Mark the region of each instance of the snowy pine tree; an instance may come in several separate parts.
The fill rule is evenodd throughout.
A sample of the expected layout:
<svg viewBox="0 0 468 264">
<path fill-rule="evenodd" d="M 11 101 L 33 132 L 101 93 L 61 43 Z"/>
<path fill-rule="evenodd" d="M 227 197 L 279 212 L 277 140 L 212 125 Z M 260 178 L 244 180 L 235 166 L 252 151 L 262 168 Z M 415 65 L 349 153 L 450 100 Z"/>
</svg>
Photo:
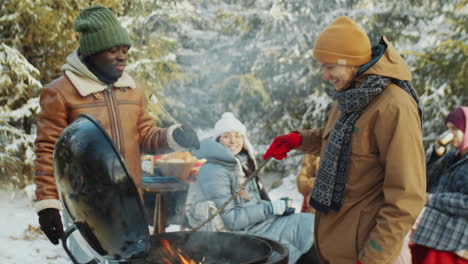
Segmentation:
<svg viewBox="0 0 468 264">
<path fill-rule="evenodd" d="M 372 42 L 376 43 L 381 35 L 386 35 L 407 60 L 413 72 L 413 84 L 420 96 L 424 112 L 424 136 L 429 140 L 444 129 L 442 118 L 457 105 L 467 105 L 467 17 L 466 0 L 431 1 L 418 0 L 390 1 L 362 0 L 316 0 L 312 1 L 294 0 L 203 0 L 85 1 L 30 1 L 15 0 L 0 2 L 0 60 L 2 85 L 0 99 L 4 103 L 1 109 L 1 149 L 2 177 L 19 186 L 31 180 L 32 146 L 34 135 L 34 118 L 38 111 L 37 99 L 39 87 L 58 77 L 66 56 L 78 46 L 78 36 L 73 29 L 73 23 L 80 9 L 97 2 L 112 9 L 130 32 L 134 42 L 130 51 L 129 71 L 148 92 L 158 96 L 159 105 L 148 104 L 158 125 L 165 126 L 171 123 L 161 110 L 161 104 L 179 120 L 202 130 L 211 128 L 223 112 L 232 111 L 247 125 L 250 138 L 260 155 L 275 136 L 295 130 L 318 127 L 323 124 L 328 104 L 332 101 L 332 85 L 321 80 L 321 71 L 311 55 L 314 41 L 323 28 L 339 16 L 346 15 L 356 20 L 368 32 Z M 300 152 L 291 152 L 292 157 L 280 163 L 271 163 L 275 168 L 293 173 L 302 157 Z"/>
<path fill-rule="evenodd" d="M 33 145 L 35 137 L 35 132 L 33 123 L 35 114 L 37 113 L 39 106 L 37 97 L 33 97 L 37 92 L 41 85 L 38 80 L 39 72 L 33 65 L 31 65 L 19 51 L 4 44 L 0 44 L 0 67 L 1 71 L 0 76 L 0 117 L 0 182 L 4 183 L 7 182 L 15 186 L 24 187 L 30 180 L 34 158 Z"/>
</svg>

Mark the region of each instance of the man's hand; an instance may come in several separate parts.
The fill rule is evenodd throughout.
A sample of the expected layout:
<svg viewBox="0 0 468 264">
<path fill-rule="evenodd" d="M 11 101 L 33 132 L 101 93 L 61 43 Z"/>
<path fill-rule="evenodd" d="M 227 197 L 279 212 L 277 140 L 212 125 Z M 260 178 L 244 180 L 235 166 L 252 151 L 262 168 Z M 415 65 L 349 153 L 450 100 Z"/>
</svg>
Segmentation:
<svg viewBox="0 0 468 264">
<path fill-rule="evenodd" d="M 191 127 L 187 125 L 182 125 L 182 126 L 175 128 L 172 135 L 175 141 L 181 146 L 188 149 L 199 149 L 200 145 L 200 143 L 197 135 L 194 129 Z"/>
<path fill-rule="evenodd" d="M 58 209 L 52 208 L 47 208 L 42 210 L 38 212 L 39 219 L 39 223 L 43 232 L 51 242 L 55 245 L 57 245 L 64 232 L 60 214 Z"/>
<path fill-rule="evenodd" d="M 302 136 L 298 133 L 297 132 L 293 132 L 286 135 L 279 136 L 275 138 L 270 146 L 263 156 L 264 161 L 265 160 L 271 156 L 278 160 L 281 160 L 287 157 L 287 153 L 293 149 L 294 149 L 300 146 L 302 140 Z"/>
</svg>

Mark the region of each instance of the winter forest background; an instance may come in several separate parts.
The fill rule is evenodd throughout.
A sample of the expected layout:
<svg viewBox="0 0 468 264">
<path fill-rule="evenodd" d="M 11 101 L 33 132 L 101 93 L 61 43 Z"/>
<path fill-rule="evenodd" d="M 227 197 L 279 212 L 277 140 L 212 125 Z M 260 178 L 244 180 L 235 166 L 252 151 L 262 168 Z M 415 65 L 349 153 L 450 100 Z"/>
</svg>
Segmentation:
<svg viewBox="0 0 468 264">
<path fill-rule="evenodd" d="M 323 125 L 327 105 L 332 101 L 331 94 L 332 86 L 322 81 L 320 69 L 313 59 L 311 50 L 316 37 L 325 26 L 339 16 L 346 15 L 352 17 L 367 31 L 373 44 L 384 34 L 408 62 L 413 72 L 413 85 L 418 92 L 424 111 L 424 137 L 426 147 L 444 130 L 443 117 L 457 105 L 468 105 L 468 0 L 193 0 L 104 0 L 100 1 L 78 0 L 0 0 L 0 184 L 2 188 L 13 189 L 23 188 L 32 182 L 33 171 L 35 127 L 34 120 L 39 111 L 38 96 L 41 87 L 60 75 L 60 68 L 66 58 L 78 45 L 78 36 L 73 30 L 73 22 L 81 8 L 98 3 L 111 8 L 130 32 L 133 39 L 128 70 L 150 94 L 156 94 L 161 104 L 179 120 L 202 131 L 211 128 L 222 112 L 231 111 L 247 125 L 250 141 L 254 143 L 259 154 L 263 152 L 274 136 L 296 130 Z M 271 163 L 268 169 L 292 173 L 298 169 L 302 156 L 299 152 L 293 152 L 291 157 L 282 162 Z M 159 105 L 151 104 L 149 108 L 159 126 L 171 124 Z"/>
</svg>

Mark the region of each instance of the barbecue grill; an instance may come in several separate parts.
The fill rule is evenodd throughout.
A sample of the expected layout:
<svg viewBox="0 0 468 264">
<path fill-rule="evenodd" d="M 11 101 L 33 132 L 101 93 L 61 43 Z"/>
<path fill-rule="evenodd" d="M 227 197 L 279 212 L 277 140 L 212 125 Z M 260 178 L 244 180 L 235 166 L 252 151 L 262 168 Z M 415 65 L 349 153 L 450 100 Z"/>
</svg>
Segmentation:
<svg viewBox="0 0 468 264">
<path fill-rule="evenodd" d="M 161 241 L 168 241 L 174 249 L 191 258 L 196 263 L 209 264 L 288 263 L 288 251 L 286 247 L 275 241 L 265 238 L 246 234 L 226 232 L 177 232 L 149 235 L 144 208 L 135 184 L 131 177 L 123 159 L 113 142 L 99 122 L 89 115 L 81 115 L 62 132 L 56 143 L 54 154 L 54 166 L 56 183 L 64 209 L 74 224 L 66 230 L 62 240 L 64 249 L 74 264 L 79 264 L 67 246 L 67 240 L 73 232 L 78 231 L 93 249 L 104 258 L 119 262 L 132 263 L 132 261 L 142 261 L 146 264 L 167 264 L 168 258 L 164 255 L 165 249 Z M 87 263 L 99 263 L 97 258 Z M 173 264 L 183 263 L 174 259 Z"/>
</svg>

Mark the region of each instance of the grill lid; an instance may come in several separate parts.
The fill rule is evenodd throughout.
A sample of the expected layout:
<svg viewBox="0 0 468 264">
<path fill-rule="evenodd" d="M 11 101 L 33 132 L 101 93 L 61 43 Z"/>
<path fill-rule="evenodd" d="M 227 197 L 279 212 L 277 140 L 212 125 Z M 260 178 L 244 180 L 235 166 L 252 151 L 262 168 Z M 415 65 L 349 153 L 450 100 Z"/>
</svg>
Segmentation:
<svg viewBox="0 0 468 264">
<path fill-rule="evenodd" d="M 106 258 L 116 260 L 127 260 L 145 257 L 149 253 L 150 243 L 150 238 L 143 205 L 134 182 L 131 177 L 122 157 L 113 142 L 99 122 L 89 115 L 80 115 L 75 121 L 65 128 L 56 143 L 54 154 L 54 165 L 55 179 L 62 204 L 79 231 L 93 249 Z"/>
</svg>

